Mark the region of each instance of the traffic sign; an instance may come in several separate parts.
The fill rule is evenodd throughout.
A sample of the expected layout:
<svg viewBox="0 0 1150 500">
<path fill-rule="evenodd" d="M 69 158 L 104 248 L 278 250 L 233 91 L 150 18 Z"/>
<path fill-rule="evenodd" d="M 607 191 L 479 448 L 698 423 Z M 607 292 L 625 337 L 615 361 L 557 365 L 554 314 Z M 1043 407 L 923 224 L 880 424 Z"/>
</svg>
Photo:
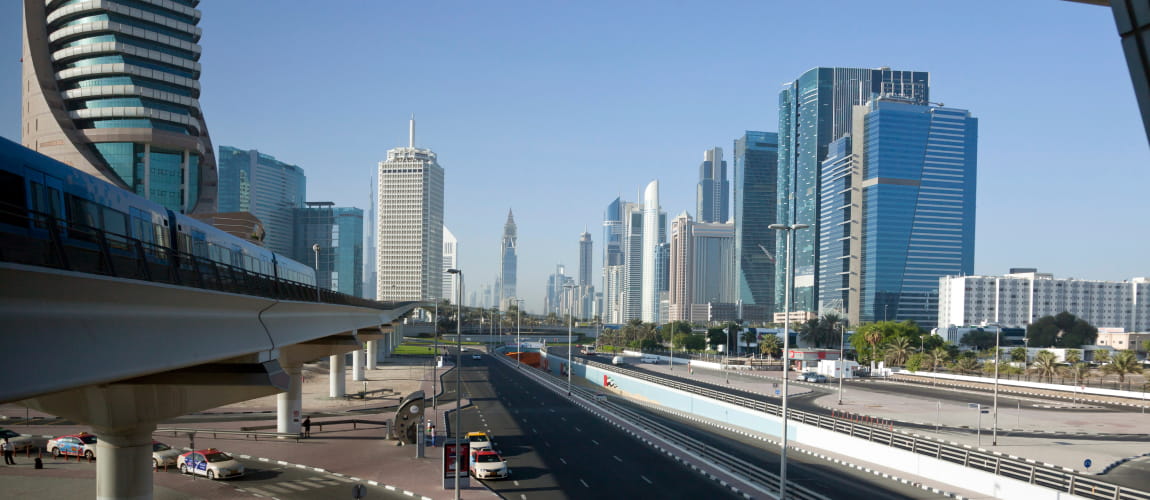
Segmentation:
<svg viewBox="0 0 1150 500">
<path fill-rule="evenodd" d="M 1092 464 L 1092 460 L 1088 458 L 1084 460 L 1084 467 L 1088 469 L 1090 468 Z"/>
</svg>

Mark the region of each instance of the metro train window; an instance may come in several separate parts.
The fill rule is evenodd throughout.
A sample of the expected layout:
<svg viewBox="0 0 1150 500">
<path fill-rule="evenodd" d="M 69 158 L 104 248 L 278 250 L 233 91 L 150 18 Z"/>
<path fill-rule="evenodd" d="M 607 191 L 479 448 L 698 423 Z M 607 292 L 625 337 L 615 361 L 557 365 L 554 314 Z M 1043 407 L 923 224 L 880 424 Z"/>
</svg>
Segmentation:
<svg viewBox="0 0 1150 500">
<path fill-rule="evenodd" d="M 32 192 L 31 207 L 32 211 L 37 213 L 32 215 L 36 221 L 37 228 L 47 228 L 44 218 L 55 219 L 59 219 L 63 212 L 61 194 L 59 190 L 54 188 L 48 187 L 41 183 L 33 181 L 31 183 Z"/>
<path fill-rule="evenodd" d="M 73 238 L 82 239 L 93 241 L 95 233 L 100 227 L 100 206 L 85 200 L 68 194 L 67 198 L 69 231 L 69 236 Z"/>
<path fill-rule="evenodd" d="M 24 178 L 17 174 L 5 171 L 0 171 L 0 200 L 3 205 L 0 209 L 0 223 L 8 224 L 16 226 L 26 226 L 27 223 L 23 215 L 27 206 Z"/>
</svg>

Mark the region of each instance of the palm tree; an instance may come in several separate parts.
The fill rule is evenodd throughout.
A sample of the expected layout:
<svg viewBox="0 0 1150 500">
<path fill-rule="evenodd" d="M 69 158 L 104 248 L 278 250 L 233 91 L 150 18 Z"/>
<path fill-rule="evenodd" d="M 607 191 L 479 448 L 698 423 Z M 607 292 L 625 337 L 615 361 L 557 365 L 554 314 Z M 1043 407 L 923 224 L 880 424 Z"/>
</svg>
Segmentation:
<svg viewBox="0 0 1150 500">
<path fill-rule="evenodd" d="M 823 340 L 822 345 L 829 346 L 836 345 L 841 341 L 841 337 L 834 335 L 838 330 L 839 326 L 843 321 L 842 317 L 836 313 L 829 312 L 824 314 L 819 321 L 819 333 Z"/>
<path fill-rule="evenodd" d="M 1065 354 L 1065 360 L 1068 364 L 1073 365 L 1081 360 L 1081 351 L 1077 349 L 1068 349 Z"/>
<path fill-rule="evenodd" d="M 1052 352 L 1047 350 L 1041 350 L 1035 357 L 1032 367 L 1035 372 L 1039 375 L 1040 379 L 1044 376 L 1048 377 L 1048 381 L 1052 381 L 1052 377 L 1057 373 L 1058 367 L 1056 355 Z"/>
<path fill-rule="evenodd" d="M 1140 365 L 1134 352 L 1130 350 L 1123 350 L 1114 355 L 1110 363 L 1102 367 L 1102 371 L 1107 374 L 1114 374 L 1119 376 L 1119 383 L 1124 383 L 1125 375 L 1133 373 L 1142 373 L 1143 369 Z"/>
<path fill-rule="evenodd" d="M 741 337 L 745 345 L 747 351 L 749 351 L 749 346 L 751 342 L 757 342 L 757 333 L 752 329 L 748 329 L 747 331 L 743 332 Z"/>
<path fill-rule="evenodd" d="M 980 364 L 978 360 L 972 357 L 962 357 L 954 363 L 954 367 L 960 374 L 975 373 L 980 369 Z"/>
<path fill-rule="evenodd" d="M 1089 363 L 1079 362 L 1075 362 L 1065 368 L 1065 375 L 1074 377 L 1075 382 L 1077 385 L 1081 381 L 1085 381 L 1089 375 L 1091 369 Z"/>
<path fill-rule="evenodd" d="M 1107 349 L 1099 349 L 1093 351 L 1094 356 L 1093 357 L 1094 361 L 1100 363 L 1107 363 L 1110 359 L 1110 351 Z"/>
<path fill-rule="evenodd" d="M 870 328 L 863 335 L 863 340 L 871 345 L 870 353 L 870 357 L 873 361 L 877 356 L 877 344 L 882 341 L 883 333 L 879 328 Z"/>
<path fill-rule="evenodd" d="M 941 346 L 932 350 L 930 354 L 932 366 L 932 371 L 937 371 L 938 366 L 942 365 L 950 356 L 949 351 L 945 347 Z"/>
<path fill-rule="evenodd" d="M 781 352 L 781 340 L 776 334 L 767 334 L 761 339 L 759 344 L 760 352 L 765 355 L 770 356 L 772 359 Z"/>
<path fill-rule="evenodd" d="M 885 356 L 885 360 L 892 365 L 900 366 L 904 365 L 912 352 L 909 339 L 905 337 L 897 337 L 887 344 Z"/>
<path fill-rule="evenodd" d="M 1010 355 L 1011 361 L 1018 362 L 1025 362 L 1027 355 L 1027 349 L 1024 347 L 1016 347 L 1010 350 Z"/>
</svg>

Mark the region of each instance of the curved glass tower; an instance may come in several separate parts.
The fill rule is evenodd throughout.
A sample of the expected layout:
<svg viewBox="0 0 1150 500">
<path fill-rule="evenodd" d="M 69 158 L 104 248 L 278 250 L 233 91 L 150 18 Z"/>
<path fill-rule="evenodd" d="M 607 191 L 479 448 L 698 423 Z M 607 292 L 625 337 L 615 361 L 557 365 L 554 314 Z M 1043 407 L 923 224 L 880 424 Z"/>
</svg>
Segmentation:
<svg viewBox="0 0 1150 500">
<path fill-rule="evenodd" d="M 199 105 L 200 39 L 198 0 L 82 0 L 24 1 L 22 144 L 182 213 L 215 213 L 217 177 L 214 154 Z"/>
</svg>

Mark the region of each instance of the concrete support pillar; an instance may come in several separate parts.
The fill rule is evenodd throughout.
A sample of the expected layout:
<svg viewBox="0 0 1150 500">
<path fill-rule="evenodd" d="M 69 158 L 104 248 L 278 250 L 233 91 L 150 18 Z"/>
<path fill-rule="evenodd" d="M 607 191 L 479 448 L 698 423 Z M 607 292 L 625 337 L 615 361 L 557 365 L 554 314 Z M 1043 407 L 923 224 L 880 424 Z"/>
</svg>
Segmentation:
<svg viewBox="0 0 1150 500">
<path fill-rule="evenodd" d="M 366 353 L 366 370 L 375 370 L 378 354 L 379 340 L 371 340 L 371 341 L 366 342 L 367 355 Z"/>
<path fill-rule="evenodd" d="M 364 371 L 364 349 L 360 348 L 352 351 L 353 361 L 353 381 L 366 381 Z"/>
<path fill-rule="evenodd" d="M 302 363 L 292 363 L 281 366 L 290 379 L 287 391 L 277 394 L 277 432 L 298 434 L 300 431 L 302 403 Z"/>
<path fill-rule="evenodd" d="M 346 392 L 345 384 L 346 368 L 345 354 L 341 353 L 329 356 L 329 396 L 333 398 L 339 398 L 345 396 Z"/>
<path fill-rule="evenodd" d="M 93 427 L 93 431 L 99 436 L 96 452 L 99 464 L 97 468 L 96 495 L 97 500 L 149 500 L 153 498 L 152 455 L 152 435 L 156 427 L 156 422 L 140 422 L 135 427 L 123 428 L 107 428 Z"/>
</svg>

